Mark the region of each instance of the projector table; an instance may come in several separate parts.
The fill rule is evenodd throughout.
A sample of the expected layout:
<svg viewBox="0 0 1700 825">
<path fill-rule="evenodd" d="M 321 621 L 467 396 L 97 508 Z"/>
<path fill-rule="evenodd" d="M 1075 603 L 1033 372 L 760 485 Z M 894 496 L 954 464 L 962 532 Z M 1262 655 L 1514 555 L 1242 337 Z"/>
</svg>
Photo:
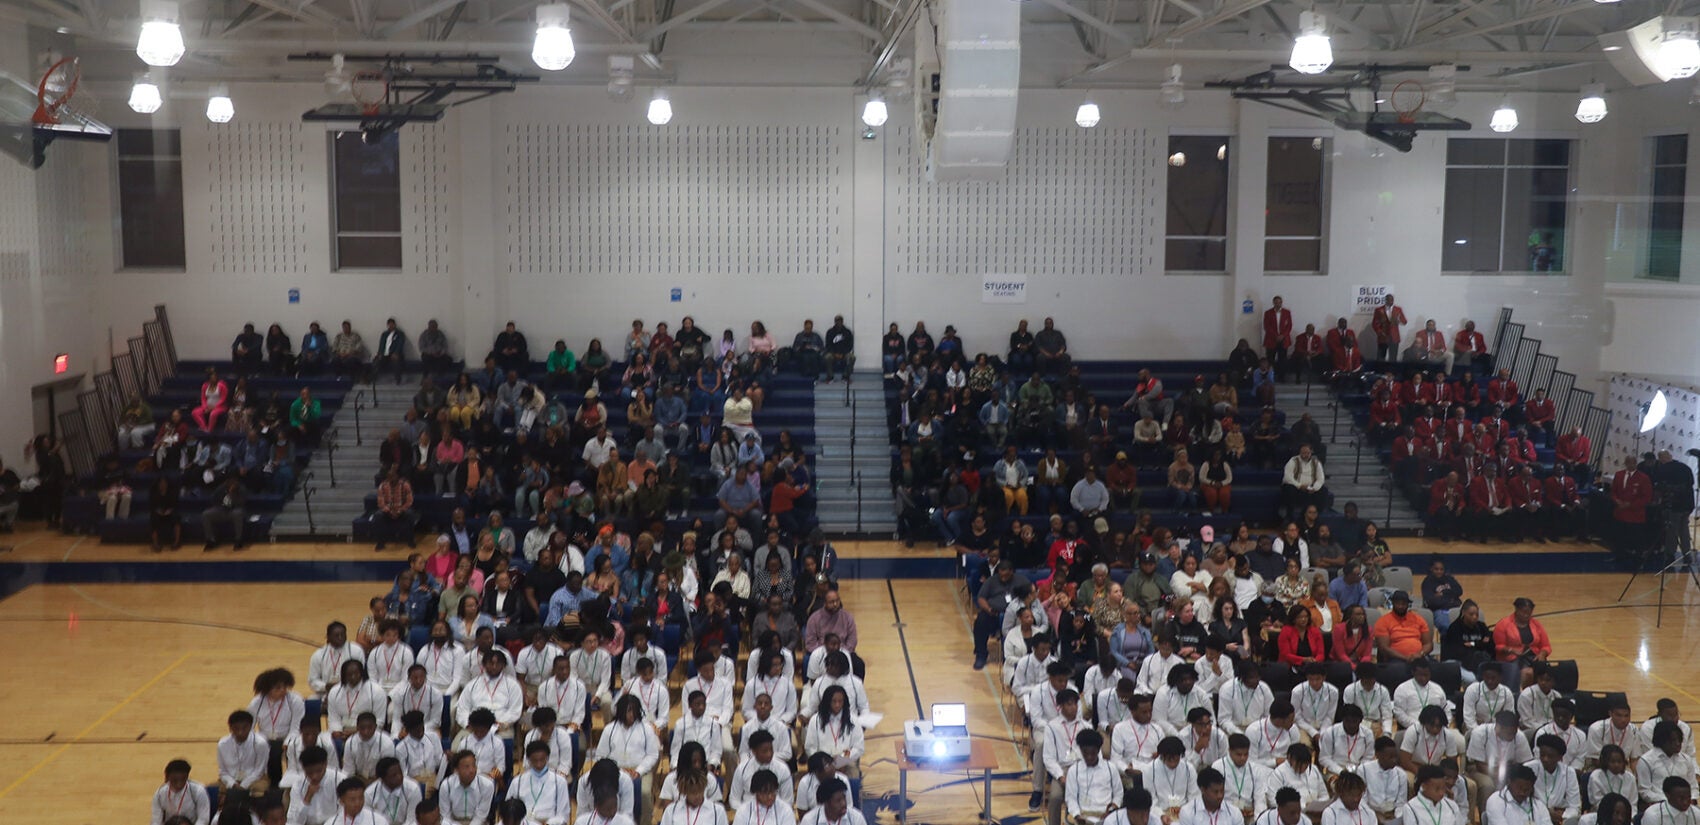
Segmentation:
<svg viewBox="0 0 1700 825">
<path fill-rule="evenodd" d="M 983 779 L 983 800 L 982 821 L 991 823 L 991 781 L 993 772 L 997 770 L 999 765 L 992 742 L 980 739 L 972 739 L 969 758 L 946 761 L 912 760 L 907 754 L 901 737 L 895 744 L 896 760 L 899 773 L 899 822 L 906 825 L 908 805 L 907 776 L 909 771 L 927 771 L 943 773 L 968 772 L 981 772 Z"/>
</svg>

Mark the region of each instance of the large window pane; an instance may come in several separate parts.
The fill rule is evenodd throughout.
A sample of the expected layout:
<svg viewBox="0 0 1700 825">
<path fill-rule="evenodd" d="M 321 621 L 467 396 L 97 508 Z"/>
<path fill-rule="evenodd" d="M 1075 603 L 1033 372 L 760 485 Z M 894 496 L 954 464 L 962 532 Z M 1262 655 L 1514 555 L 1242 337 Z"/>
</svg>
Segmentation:
<svg viewBox="0 0 1700 825">
<path fill-rule="evenodd" d="M 118 158 L 117 177 L 121 256 L 123 267 L 149 267 L 184 268 L 186 263 L 186 254 L 180 134 L 177 130 L 119 130 L 117 137 Z"/>
<path fill-rule="evenodd" d="M 359 132 L 344 132 L 333 136 L 333 175 L 337 268 L 396 269 L 402 267 L 399 142 L 394 131 L 368 143 Z"/>
<path fill-rule="evenodd" d="M 1455 138 L 1448 141 L 1447 148 L 1447 165 L 1504 165 L 1506 153 L 1506 140 L 1485 138 Z"/>
<path fill-rule="evenodd" d="M 1470 168 L 1447 169 L 1444 215 L 1443 256 L 1442 268 L 1446 271 L 1493 271 L 1499 269 L 1500 231 L 1504 184 L 1504 172 L 1500 169 Z"/>
<path fill-rule="evenodd" d="M 1218 136 L 1172 136 L 1169 141 L 1165 268 L 1172 271 L 1225 271 L 1228 209 L 1228 175 L 1229 167 L 1228 138 Z"/>
<path fill-rule="evenodd" d="M 1688 142 L 1687 135 L 1656 136 L 1653 141 L 1648 234 L 1647 277 L 1665 280 L 1679 280 L 1680 272 Z"/>
<path fill-rule="evenodd" d="M 1301 138 L 1271 138 L 1269 142 L 1265 220 L 1265 269 L 1269 271 L 1318 272 L 1322 267 L 1321 255 L 1326 194 L 1325 161 L 1329 151 L 1327 139 L 1305 137 Z"/>
<path fill-rule="evenodd" d="M 1508 270 L 1545 271 L 1563 271 L 1560 250 L 1564 250 L 1568 169 L 1543 169 L 1511 168 L 1506 171 L 1506 205 L 1504 221 L 1504 255 L 1501 266 Z"/>
</svg>

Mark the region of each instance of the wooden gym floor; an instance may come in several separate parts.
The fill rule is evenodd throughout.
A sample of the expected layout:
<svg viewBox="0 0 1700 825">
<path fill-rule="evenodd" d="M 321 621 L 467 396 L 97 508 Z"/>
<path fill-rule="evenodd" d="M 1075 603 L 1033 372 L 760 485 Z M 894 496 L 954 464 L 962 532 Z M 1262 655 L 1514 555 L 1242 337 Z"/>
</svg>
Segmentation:
<svg viewBox="0 0 1700 825">
<path fill-rule="evenodd" d="M 216 782 L 215 744 L 228 711 L 248 703 L 252 676 L 265 667 L 287 665 L 304 680 L 307 659 L 330 619 L 356 624 L 368 599 L 386 587 L 376 582 L 322 584 L 217 584 L 35 585 L 0 603 L 0 658 L 8 669 L 0 693 L 0 818 L 6 825 L 75 825 L 142 821 L 166 760 L 187 757 L 199 782 Z M 996 742 L 1002 778 L 994 783 L 993 811 L 1000 820 L 1027 823 L 1025 759 L 1010 742 L 1021 721 L 999 702 L 996 661 L 981 673 L 971 671 L 969 617 L 954 580 L 844 581 L 844 602 L 857 615 L 871 704 L 886 716 L 867 744 L 865 796 L 876 801 L 896 793 L 897 775 L 891 756 L 903 722 L 934 702 L 966 701 L 974 734 Z M 1487 605 L 1489 622 L 1504 614 L 1516 595 L 1534 598 L 1561 657 L 1579 660 L 1583 689 L 1625 689 L 1639 719 L 1649 715 L 1656 698 L 1676 698 L 1688 719 L 1700 718 L 1700 661 L 1691 656 L 1700 633 L 1700 595 L 1686 576 L 1669 578 L 1663 629 L 1653 626 L 1658 577 L 1639 577 L 1623 605 L 1616 601 L 1626 579 L 1618 575 L 1547 574 L 1461 577 L 1468 595 Z M 915 822 L 956 824 L 976 821 L 979 785 L 961 775 L 916 774 L 910 784 Z M 145 548 L 107 547 L 59 536 L 20 534 L 11 557 L 89 560 L 149 556 Z M 245 558 L 373 558 L 370 545 L 259 546 Z M 877 542 L 840 546 L 847 554 L 889 556 L 937 551 Z M 188 548 L 161 558 L 232 557 Z M 1403 541 L 1400 552 L 1428 552 L 1424 542 Z M 888 805 L 876 817 L 884 824 L 896 821 Z"/>
</svg>

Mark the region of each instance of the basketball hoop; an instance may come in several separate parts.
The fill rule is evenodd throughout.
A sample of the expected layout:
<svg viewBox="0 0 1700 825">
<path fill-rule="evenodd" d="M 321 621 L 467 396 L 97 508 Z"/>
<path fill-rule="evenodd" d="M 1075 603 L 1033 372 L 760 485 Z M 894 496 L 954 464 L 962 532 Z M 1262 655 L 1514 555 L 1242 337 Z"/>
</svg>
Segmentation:
<svg viewBox="0 0 1700 825">
<path fill-rule="evenodd" d="M 1390 107 L 1394 110 L 1399 124 L 1414 124 L 1426 101 L 1426 90 L 1418 80 L 1404 80 L 1396 84 L 1388 98 Z"/>
<path fill-rule="evenodd" d="M 80 65 L 77 58 L 69 57 L 57 60 L 39 80 L 37 96 L 38 106 L 32 116 L 32 122 L 37 125 L 47 126 L 60 125 L 59 113 L 77 92 L 80 81 Z"/>
<path fill-rule="evenodd" d="M 378 115 L 383 104 L 387 101 L 389 89 L 389 80 L 385 71 L 363 70 L 355 73 L 349 85 L 350 91 L 355 101 L 361 105 L 364 117 L 372 117 Z"/>
</svg>

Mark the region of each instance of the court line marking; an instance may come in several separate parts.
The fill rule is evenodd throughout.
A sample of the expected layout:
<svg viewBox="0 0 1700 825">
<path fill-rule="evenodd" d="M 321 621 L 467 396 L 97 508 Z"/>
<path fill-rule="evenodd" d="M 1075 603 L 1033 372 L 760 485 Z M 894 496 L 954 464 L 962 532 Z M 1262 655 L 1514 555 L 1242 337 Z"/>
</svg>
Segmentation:
<svg viewBox="0 0 1700 825">
<path fill-rule="evenodd" d="M 1656 681 L 1696 702 L 1700 702 L 1700 697 L 1671 682 L 1660 675 L 1649 670 L 1645 673 Z M 1618 659 L 1636 670 L 1641 670 L 1634 661 L 1621 655 L 1617 652 L 1595 640 L 1589 638 L 1588 642 L 1602 651 Z"/>
<path fill-rule="evenodd" d="M 68 561 L 76 548 L 81 545 L 86 538 L 86 536 L 79 536 L 67 549 L 61 561 Z"/>
<path fill-rule="evenodd" d="M 917 712 L 917 718 L 924 718 L 926 714 L 923 708 L 909 650 L 907 646 L 906 636 L 892 581 L 887 578 L 888 595 L 892 609 L 909 679 L 911 686 Z"/>
<path fill-rule="evenodd" d="M 989 670 L 981 670 L 987 684 L 1002 721 L 1021 770 L 1025 771 L 1030 767 L 1022 748 L 1017 744 L 1017 738 L 1005 707 L 1001 685 L 992 676 Z M 972 644 L 973 628 L 960 599 L 955 592 L 955 581 L 953 578 L 949 587 L 949 599 L 955 608 Z"/>
<path fill-rule="evenodd" d="M 0 791 L 0 799 L 4 798 L 12 791 L 46 767 L 77 743 L 160 682 L 179 666 L 197 653 L 185 653 L 86 727 L 68 742 L 61 745 Z"/>
</svg>

